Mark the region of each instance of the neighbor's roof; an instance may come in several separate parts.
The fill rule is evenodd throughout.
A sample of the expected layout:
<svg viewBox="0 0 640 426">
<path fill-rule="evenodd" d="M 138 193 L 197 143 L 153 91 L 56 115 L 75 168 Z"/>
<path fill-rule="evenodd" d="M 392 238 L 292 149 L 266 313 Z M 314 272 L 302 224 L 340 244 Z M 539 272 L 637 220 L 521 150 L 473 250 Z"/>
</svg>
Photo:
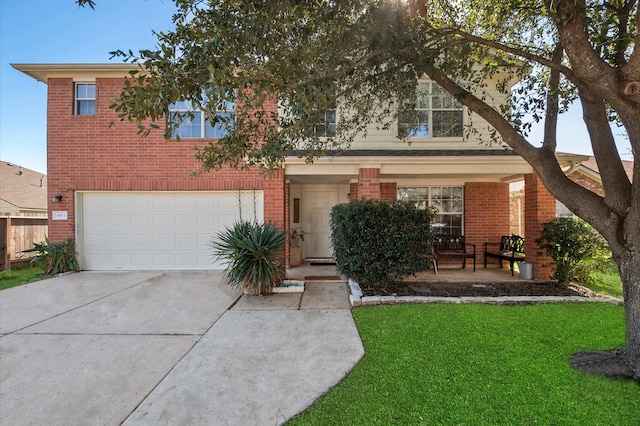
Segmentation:
<svg viewBox="0 0 640 426">
<path fill-rule="evenodd" d="M 589 157 L 589 159 L 580 163 L 580 165 L 590 170 L 599 175 L 599 168 L 595 159 L 595 157 Z M 622 164 L 626 173 L 630 180 L 634 179 L 633 178 L 633 170 L 634 162 L 629 160 L 621 160 Z"/>
<path fill-rule="evenodd" d="M 595 157 L 591 156 L 586 159 L 575 166 L 565 171 L 569 174 L 577 172 L 584 174 L 596 181 L 601 183 L 601 180 L 598 166 Z M 633 170 L 634 162 L 629 160 L 621 160 L 624 169 L 631 182 L 633 179 Z M 511 184 L 510 188 L 510 192 L 514 193 L 523 190 L 524 186 L 524 181 L 519 181 Z M 559 156 L 574 156 L 577 154 L 559 153 Z"/>
<path fill-rule="evenodd" d="M 0 198 L 9 203 L 21 209 L 36 209 L 47 210 L 47 202 L 46 175 L 14 164 L 2 161 L 0 164 Z"/>
</svg>

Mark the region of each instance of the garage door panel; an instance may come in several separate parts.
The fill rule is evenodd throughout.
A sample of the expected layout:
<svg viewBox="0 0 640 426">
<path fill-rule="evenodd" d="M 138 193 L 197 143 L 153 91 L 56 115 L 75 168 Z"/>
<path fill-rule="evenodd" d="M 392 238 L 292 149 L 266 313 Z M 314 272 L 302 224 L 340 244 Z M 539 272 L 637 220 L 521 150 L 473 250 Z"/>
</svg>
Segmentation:
<svg viewBox="0 0 640 426">
<path fill-rule="evenodd" d="M 127 215 L 121 214 L 113 214 L 108 216 L 108 220 L 110 225 L 112 226 L 119 227 L 127 227 L 130 225 L 130 221 L 131 217 Z"/>
<path fill-rule="evenodd" d="M 154 227 L 172 227 L 174 224 L 174 217 L 171 215 L 154 214 L 152 217 L 152 222 Z"/>
<path fill-rule="evenodd" d="M 117 234 L 109 234 L 107 239 L 108 241 L 108 245 L 110 249 L 120 248 L 128 248 L 131 244 L 131 234 L 119 233 Z"/>
<path fill-rule="evenodd" d="M 152 198 L 149 196 L 140 196 L 138 197 L 129 197 L 128 202 L 132 208 L 139 210 L 145 210 L 145 211 L 149 210 L 152 206 Z"/>
<path fill-rule="evenodd" d="M 139 250 L 147 250 L 153 247 L 153 239 L 151 234 L 131 234 L 131 248 Z"/>
<path fill-rule="evenodd" d="M 194 221 L 196 220 L 196 216 L 193 214 L 188 215 L 186 214 L 179 214 L 175 216 L 175 225 L 179 227 L 184 227 L 193 228 L 194 226 Z"/>
<path fill-rule="evenodd" d="M 223 227 L 227 227 L 231 226 L 239 220 L 240 219 L 236 216 L 232 215 L 223 215 L 221 214 L 218 218 L 219 222 L 219 226 Z"/>
<path fill-rule="evenodd" d="M 152 225 L 151 220 L 151 218 L 147 215 L 136 214 L 132 214 L 131 217 L 131 223 L 132 227 L 147 227 Z"/>
<path fill-rule="evenodd" d="M 239 211 L 237 191 L 213 192 L 183 192 L 179 193 L 163 192 L 93 192 L 81 193 L 80 213 L 81 221 L 79 241 L 81 263 L 84 269 L 101 270 L 165 269 L 221 269 L 222 265 L 212 263 L 210 243 L 212 237 L 226 227 L 234 224 L 239 218 Z M 261 192 L 242 195 L 242 217 L 253 219 L 254 209 L 260 221 L 263 217 L 263 199 Z"/>
<path fill-rule="evenodd" d="M 152 262 L 152 256 L 148 253 L 133 253 L 131 259 L 131 263 L 137 265 L 142 269 L 154 269 L 152 268 L 151 267 L 153 263 Z"/>
</svg>

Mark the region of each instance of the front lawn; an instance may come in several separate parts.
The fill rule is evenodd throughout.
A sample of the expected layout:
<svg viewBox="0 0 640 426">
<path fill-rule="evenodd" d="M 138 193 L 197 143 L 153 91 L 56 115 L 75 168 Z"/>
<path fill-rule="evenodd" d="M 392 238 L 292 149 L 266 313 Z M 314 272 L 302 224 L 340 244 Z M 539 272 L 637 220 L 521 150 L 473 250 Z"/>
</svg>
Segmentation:
<svg viewBox="0 0 640 426">
<path fill-rule="evenodd" d="M 289 423 L 296 425 L 372 425 L 408 424 L 441 425 L 521 425 L 528 424 L 615 425 L 640 424 L 640 386 L 634 382 L 582 374 L 569 366 L 571 354 L 587 349 L 609 349 L 623 346 L 625 337 L 624 312 L 621 307 L 603 303 L 583 303 L 516 306 L 473 305 L 395 305 L 355 308 L 353 314 L 367 354 L 349 376 L 302 415 Z"/>
<path fill-rule="evenodd" d="M 7 271 L 0 271 L 0 290 L 13 287 L 44 278 L 43 270 L 39 267 L 28 267 Z"/>
<path fill-rule="evenodd" d="M 609 260 L 606 264 L 591 271 L 586 281 L 588 281 L 582 285 L 598 293 L 605 294 L 618 298 L 622 298 L 622 286 L 621 281 L 617 267 L 613 260 Z"/>
</svg>

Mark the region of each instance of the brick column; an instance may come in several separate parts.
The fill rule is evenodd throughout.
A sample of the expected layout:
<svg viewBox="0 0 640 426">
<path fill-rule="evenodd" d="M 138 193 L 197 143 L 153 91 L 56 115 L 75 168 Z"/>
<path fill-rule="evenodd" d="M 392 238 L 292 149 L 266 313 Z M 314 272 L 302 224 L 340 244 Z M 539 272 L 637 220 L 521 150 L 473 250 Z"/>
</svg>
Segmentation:
<svg viewBox="0 0 640 426">
<path fill-rule="evenodd" d="M 397 198 L 397 182 L 384 182 L 380 184 L 381 200 L 391 202 L 395 201 Z"/>
<path fill-rule="evenodd" d="M 286 222 L 286 211 L 288 204 L 286 201 L 286 186 L 284 169 L 279 169 L 266 177 L 263 184 L 264 194 L 264 221 L 276 224 L 279 228 L 284 230 L 289 228 Z"/>
<path fill-rule="evenodd" d="M 350 183 L 349 200 L 351 201 L 355 201 L 359 200 L 358 195 L 358 183 L 356 182 L 352 182 Z"/>
<path fill-rule="evenodd" d="M 509 219 L 509 184 L 501 182 L 466 182 L 464 189 L 464 215 L 465 241 L 476 244 L 477 265 L 484 265 L 484 242 L 500 242 L 502 235 L 509 235 L 510 226 Z"/>
<path fill-rule="evenodd" d="M 380 168 L 359 168 L 358 189 L 358 199 L 370 199 L 379 200 L 381 199 L 380 178 Z"/>
<path fill-rule="evenodd" d="M 542 228 L 542 224 L 552 220 L 556 215 L 556 200 L 543 185 L 539 177 L 535 174 L 528 174 L 524 176 L 525 188 L 525 215 L 524 226 L 526 238 L 525 243 L 525 251 L 527 259 L 527 263 L 533 263 L 533 279 L 546 280 L 552 275 L 552 267 L 553 263 L 551 258 L 542 252 L 535 240 L 539 238 Z"/>
</svg>

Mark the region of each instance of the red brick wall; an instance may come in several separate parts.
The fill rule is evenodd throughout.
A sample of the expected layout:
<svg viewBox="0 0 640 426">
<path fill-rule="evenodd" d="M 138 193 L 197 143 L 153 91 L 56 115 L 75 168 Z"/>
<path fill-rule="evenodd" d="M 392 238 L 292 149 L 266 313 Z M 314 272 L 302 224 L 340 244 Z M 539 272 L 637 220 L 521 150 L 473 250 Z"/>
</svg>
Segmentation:
<svg viewBox="0 0 640 426">
<path fill-rule="evenodd" d="M 502 235 L 509 235 L 510 230 L 509 215 L 509 184 L 500 182 L 467 182 L 464 188 L 464 209 L 465 241 L 476 244 L 477 264 L 483 266 L 484 258 L 484 242 L 499 242 Z"/>
<path fill-rule="evenodd" d="M 194 156 L 193 146 L 203 147 L 207 141 L 203 139 L 183 139 L 179 144 L 174 140 L 164 140 L 161 130 L 153 131 L 147 138 L 136 135 L 137 129 L 133 123 L 118 120 L 116 113 L 109 109 L 109 104 L 122 92 L 123 79 L 96 78 L 96 114 L 91 116 L 74 116 L 74 84 L 70 78 L 48 80 L 48 126 L 47 130 L 49 211 L 64 210 L 68 212 L 68 221 L 50 221 L 49 238 L 53 241 L 59 241 L 75 235 L 74 190 L 140 190 L 151 191 L 264 189 L 265 220 L 270 220 L 285 228 L 284 171 L 279 171 L 275 175 L 264 178 L 258 168 L 245 171 L 224 167 L 219 171 L 195 177 L 189 175 L 200 167 Z M 61 203 L 52 203 L 52 198 L 56 193 L 64 196 Z"/>
<path fill-rule="evenodd" d="M 397 182 L 381 182 L 380 185 L 380 199 L 384 201 L 389 201 L 389 202 L 397 200 Z"/>
<path fill-rule="evenodd" d="M 567 176 L 568 178 L 576 183 L 603 197 L 604 197 L 604 191 L 602 187 L 602 184 L 590 178 L 583 174 L 578 172 L 575 172 Z"/>
<path fill-rule="evenodd" d="M 539 237 L 542 229 L 542 224 L 552 220 L 556 215 L 556 200 L 546 189 L 539 178 L 536 174 L 526 174 L 525 179 L 525 232 L 526 236 L 525 245 L 525 251 L 527 258 L 527 262 L 533 264 L 533 279 L 546 280 L 552 275 L 552 261 L 550 257 L 542 253 L 535 240 Z"/>
<path fill-rule="evenodd" d="M 524 196 L 519 194 L 515 195 L 511 194 L 510 197 L 510 234 L 515 235 L 519 235 L 525 238 L 523 219 L 524 221 Z"/>
<path fill-rule="evenodd" d="M 358 196 L 358 183 L 354 182 L 353 181 L 350 185 L 349 200 L 352 201 L 356 201 L 360 199 Z"/>
<path fill-rule="evenodd" d="M 381 199 L 380 178 L 380 168 L 359 168 L 358 191 L 358 199 L 370 199 L 379 200 Z"/>
</svg>

